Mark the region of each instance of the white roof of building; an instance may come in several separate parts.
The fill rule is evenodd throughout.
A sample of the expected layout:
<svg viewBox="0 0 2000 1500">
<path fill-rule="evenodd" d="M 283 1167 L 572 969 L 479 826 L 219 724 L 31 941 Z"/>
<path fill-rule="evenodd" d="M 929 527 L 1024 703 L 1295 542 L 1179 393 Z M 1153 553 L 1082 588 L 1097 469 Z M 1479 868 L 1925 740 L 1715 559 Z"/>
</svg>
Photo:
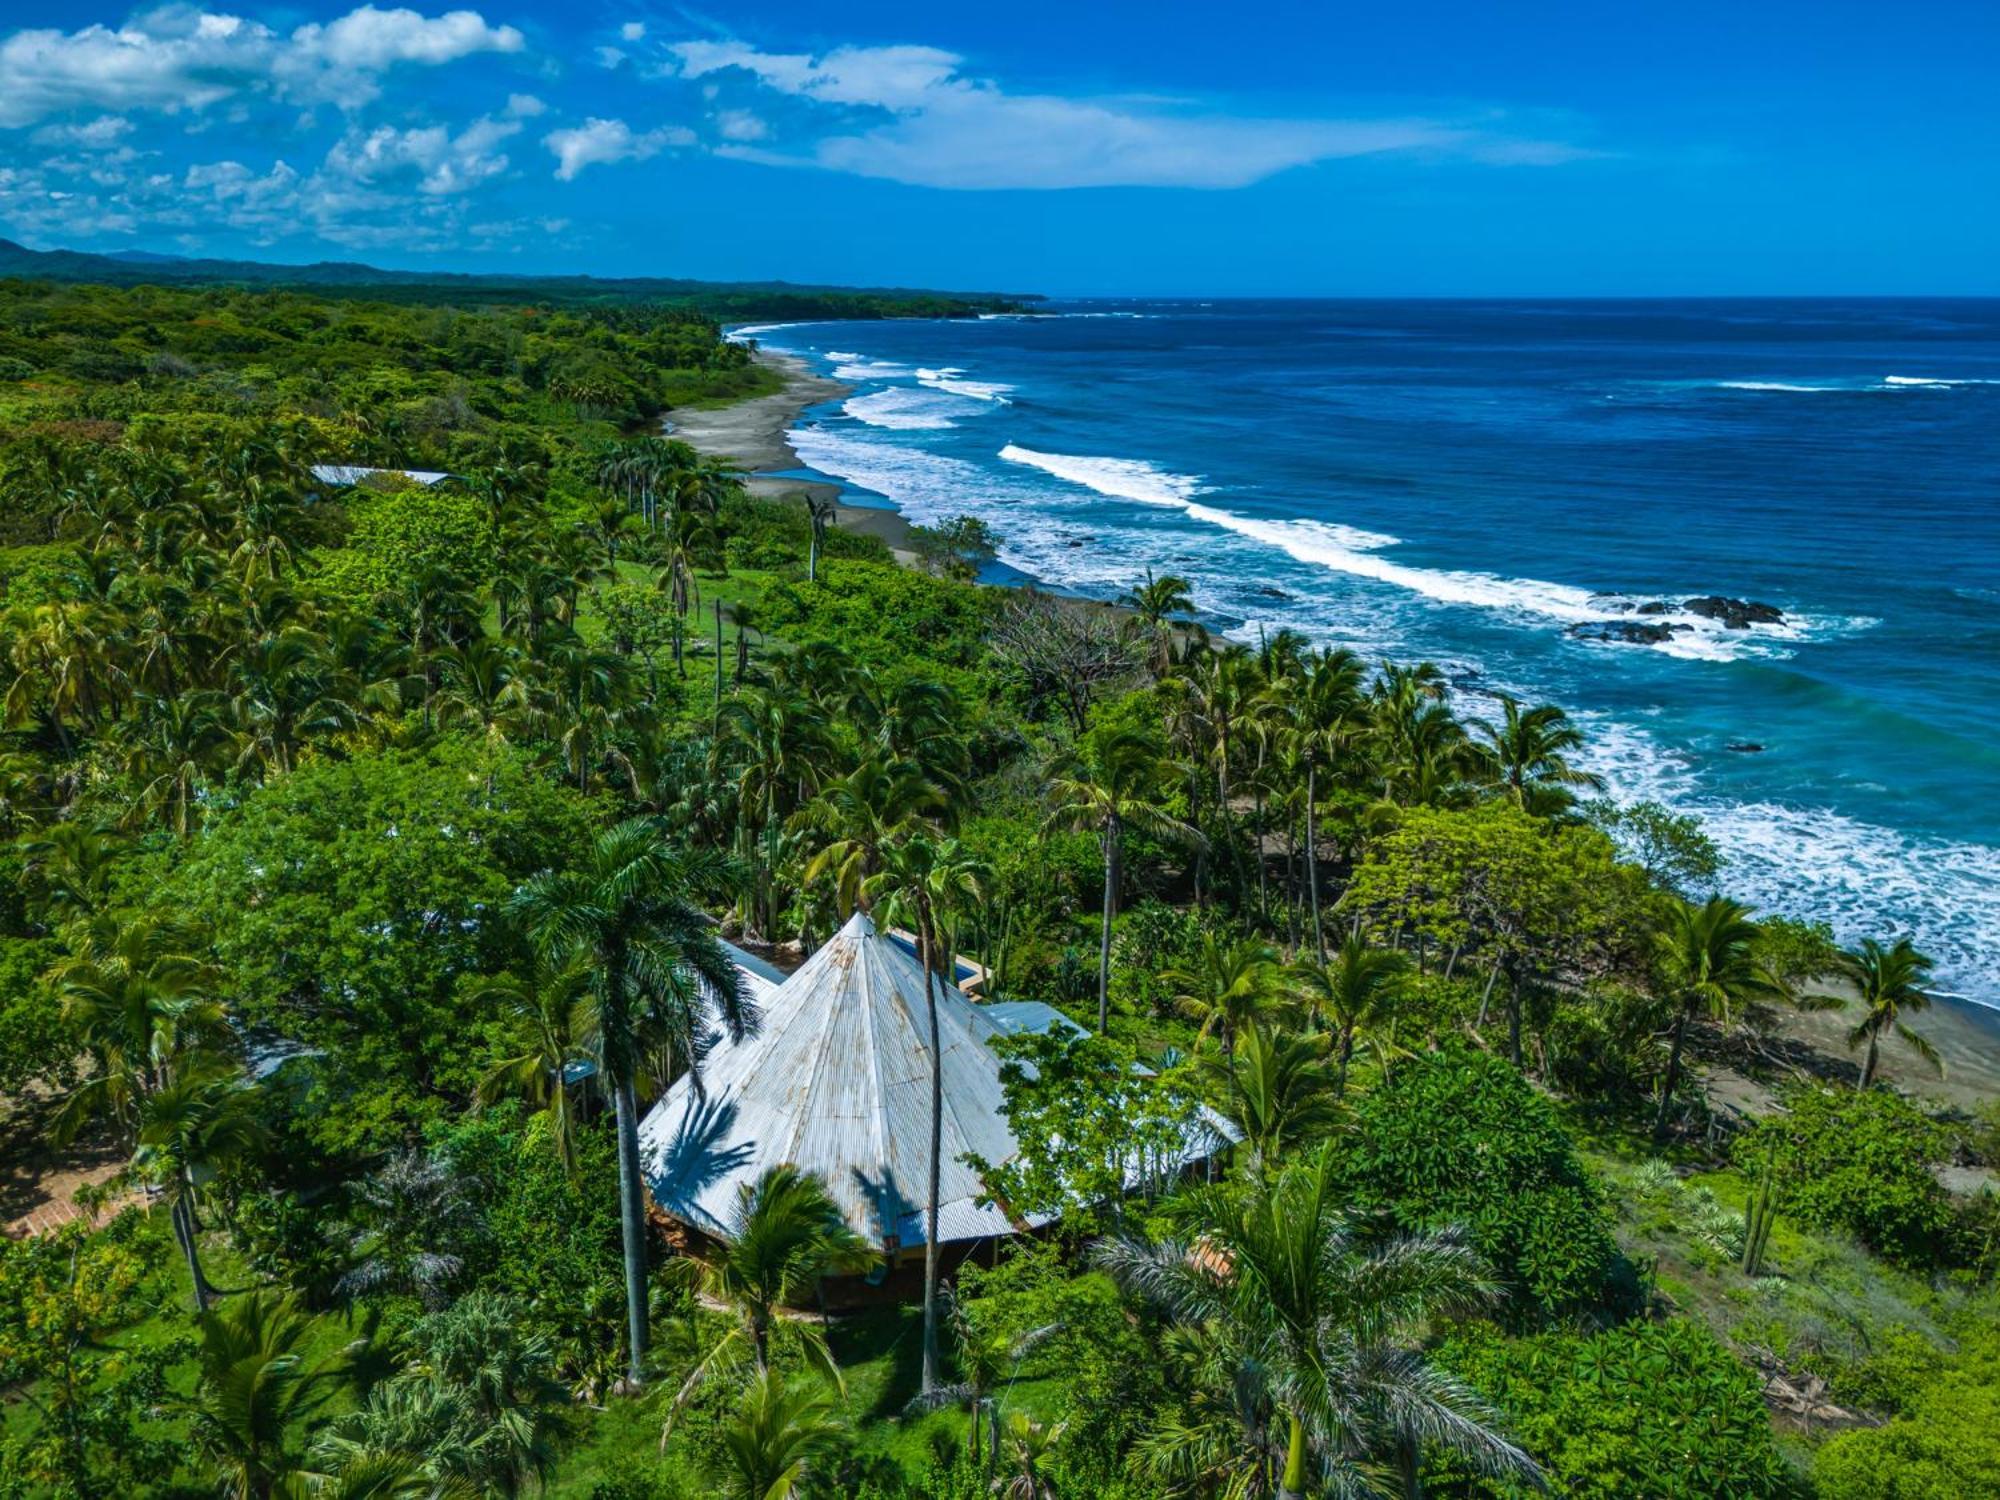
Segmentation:
<svg viewBox="0 0 2000 1500">
<path fill-rule="evenodd" d="M 382 474 L 397 475 L 424 486 L 433 485 L 452 476 L 443 472 L 368 467 L 364 466 L 331 464 L 311 465 L 311 474 L 323 483 L 338 486 L 352 486 L 371 476 Z"/>
<path fill-rule="evenodd" d="M 688 1076 L 677 1081 L 640 1125 L 641 1159 L 654 1199 L 665 1212 L 709 1233 L 726 1233 L 741 1188 L 775 1165 L 790 1163 L 820 1177 L 854 1229 L 887 1251 L 924 1243 L 931 1108 L 931 1058 L 923 972 L 916 958 L 859 914 L 779 987 L 759 996 L 762 1025 L 743 1041 L 719 1040 L 702 1066 L 700 1092 Z M 997 1207 L 980 1207 L 981 1179 L 961 1158 L 971 1152 L 998 1166 L 1016 1155 L 1016 1144 L 1002 1113 L 1001 1060 L 990 1045 L 1007 1031 L 954 987 L 940 984 L 935 988 L 943 1062 L 939 1240 L 945 1242 L 1011 1233 L 1015 1227 Z"/>
</svg>

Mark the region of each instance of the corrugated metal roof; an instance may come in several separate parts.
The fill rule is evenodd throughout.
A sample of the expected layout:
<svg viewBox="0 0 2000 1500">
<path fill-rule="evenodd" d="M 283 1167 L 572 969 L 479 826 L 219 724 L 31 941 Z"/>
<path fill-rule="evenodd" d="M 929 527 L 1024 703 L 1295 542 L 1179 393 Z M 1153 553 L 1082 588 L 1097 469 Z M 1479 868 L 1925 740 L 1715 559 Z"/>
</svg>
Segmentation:
<svg viewBox="0 0 2000 1500">
<path fill-rule="evenodd" d="M 337 486 L 352 486 L 373 475 L 384 474 L 397 475 L 424 486 L 430 486 L 452 476 L 443 472 L 369 467 L 356 465 L 320 464 L 311 466 L 310 472 L 321 482 Z"/>
<path fill-rule="evenodd" d="M 710 1232 L 725 1232 L 741 1186 L 771 1166 L 787 1162 L 820 1176 L 852 1226 L 876 1245 L 898 1249 L 923 1242 L 929 1159 L 931 1069 L 924 978 L 919 962 L 860 914 L 762 1002 L 761 1028 L 740 1042 L 720 1039 L 703 1064 L 700 1092 L 689 1077 L 677 1082 L 640 1125 L 641 1158 L 655 1200 L 665 1212 Z M 961 1156 L 973 1152 L 997 1165 L 1018 1151 L 1001 1111 L 1000 1059 L 991 1048 L 1003 1029 L 954 987 L 939 985 L 936 997 L 943 1057 L 943 1109 L 940 1178 L 940 1241 L 1009 1233 L 1013 1228 L 997 1209 L 976 1206 L 983 1185 Z"/>
</svg>

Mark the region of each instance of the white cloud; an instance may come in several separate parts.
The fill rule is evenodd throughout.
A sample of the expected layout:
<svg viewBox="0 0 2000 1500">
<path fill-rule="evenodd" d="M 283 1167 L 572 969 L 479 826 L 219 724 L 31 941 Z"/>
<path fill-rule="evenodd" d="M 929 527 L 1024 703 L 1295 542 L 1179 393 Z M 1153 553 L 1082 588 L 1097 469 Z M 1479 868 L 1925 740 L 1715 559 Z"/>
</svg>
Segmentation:
<svg viewBox="0 0 2000 1500">
<path fill-rule="evenodd" d="M 365 133 L 355 132 L 335 144 L 326 158 L 326 171 L 365 184 L 412 173 L 418 176 L 418 191 L 432 196 L 462 193 L 507 170 L 509 158 L 495 148 L 522 129 L 521 123 L 482 117 L 454 136 L 443 126 L 403 129 L 384 126 Z"/>
<path fill-rule="evenodd" d="M 666 147 L 692 145 L 695 139 L 692 132 L 680 127 L 663 127 L 637 134 L 622 120 L 591 117 L 580 126 L 556 130 L 543 137 L 543 143 L 558 160 L 556 178 L 569 182 L 588 166 L 650 158 Z"/>
<path fill-rule="evenodd" d="M 594 56 L 598 65 L 607 70 L 617 69 L 625 60 L 627 54 L 616 46 L 603 45 L 595 49 Z"/>
<path fill-rule="evenodd" d="M 823 54 L 769 53 L 735 41 L 680 42 L 670 48 L 683 77 L 715 81 L 746 74 L 761 89 L 823 106 L 828 118 L 805 146 L 788 150 L 748 144 L 758 137 L 731 134 L 727 124 L 734 111 L 717 112 L 722 155 L 779 165 L 812 166 L 918 185 L 958 189 L 1046 189 L 1119 186 L 1235 188 L 1311 162 L 1388 153 L 1433 153 L 1509 165 L 1549 165 L 1585 154 L 1558 142 L 1514 140 L 1480 127 L 1442 119 L 1256 118 L 1188 112 L 1157 103 L 1010 93 L 994 81 L 967 76 L 957 54 L 924 46 L 844 47 Z"/>
<path fill-rule="evenodd" d="M 324 26 L 314 23 L 301 26 L 291 36 L 291 52 L 296 56 L 317 58 L 334 67 L 378 71 L 403 62 L 438 65 L 481 52 L 519 53 L 525 44 L 522 34 L 512 26 L 490 26 L 478 12 L 457 10 L 430 19 L 408 8 L 383 10 L 367 4 Z"/>
<path fill-rule="evenodd" d="M 770 127 L 761 117 L 747 110 L 729 109 L 720 111 L 716 117 L 717 128 L 723 139 L 734 142 L 752 142 L 764 139 L 770 134 Z"/>
<path fill-rule="evenodd" d="M 620 38 L 627 42 L 637 42 L 644 39 L 647 28 L 643 22 L 634 21 L 625 23 L 620 28 Z"/>
<path fill-rule="evenodd" d="M 519 93 L 509 95 L 506 112 L 509 116 L 518 119 L 526 119 L 538 117 L 544 113 L 547 107 L 543 101 L 534 95 Z"/>
<path fill-rule="evenodd" d="M 262 23 L 236 16 L 171 5 L 138 16 L 115 29 L 96 23 L 68 33 L 52 28 L 18 30 L 0 41 L 0 127 L 21 127 L 71 110 L 197 112 L 242 94 L 264 94 L 289 102 L 354 106 L 380 96 L 379 75 L 398 64 L 439 66 L 480 52 L 519 53 L 526 43 L 512 26 L 490 26 L 478 13 L 463 9 L 428 18 L 413 10 L 362 6 L 331 22 L 303 24 L 285 37 Z"/>
<path fill-rule="evenodd" d="M 134 128 L 129 120 L 119 116 L 102 116 L 88 122 L 64 125 L 49 125 L 36 130 L 31 138 L 35 144 L 45 146 L 66 146 L 89 150 L 103 150 L 113 148 Z"/>
</svg>

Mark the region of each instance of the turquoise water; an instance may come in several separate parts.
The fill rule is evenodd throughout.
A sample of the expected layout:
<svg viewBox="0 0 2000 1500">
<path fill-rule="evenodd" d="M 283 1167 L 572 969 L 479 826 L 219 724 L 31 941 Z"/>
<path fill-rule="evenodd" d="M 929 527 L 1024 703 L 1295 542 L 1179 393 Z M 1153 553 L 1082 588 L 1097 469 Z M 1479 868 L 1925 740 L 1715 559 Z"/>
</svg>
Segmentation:
<svg viewBox="0 0 2000 1500">
<path fill-rule="evenodd" d="M 1768 909 L 1829 919 L 1844 938 L 1912 931 L 1955 992 L 2000 1006 L 2000 752 L 1992 738 L 2000 688 L 2000 302 L 1731 301 L 1668 303 L 1131 302 L 1059 305 L 1051 317 L 769 327 L 754 335 L 850 382 L 854 396 L 808 414 L 795 437 L 803 462 L 920 520 L 974 513 L 1000 531 L 1007 566 L 1083 594 L 1114 595 L 1151 568 L 1186 575 L 1212 624 L 1241 639 L 1284 626 L 1379 657 L 1433 658 L 1449 668 L 1471 713 L 1496 690 L 1565 704 L 1591 732 L 1591 759 L 1623 798 L 1653 797 L 1700 815 L 1729 856 L 1728 888 Z M 1686 599 L 1712 594 L 1769 602 L 1786 618 L 1742 631 L 1685 611 Z M 1575 628 L 1642 619 L 1681 627 L 1656 644 L 1581 639 Z"/>
</svg>

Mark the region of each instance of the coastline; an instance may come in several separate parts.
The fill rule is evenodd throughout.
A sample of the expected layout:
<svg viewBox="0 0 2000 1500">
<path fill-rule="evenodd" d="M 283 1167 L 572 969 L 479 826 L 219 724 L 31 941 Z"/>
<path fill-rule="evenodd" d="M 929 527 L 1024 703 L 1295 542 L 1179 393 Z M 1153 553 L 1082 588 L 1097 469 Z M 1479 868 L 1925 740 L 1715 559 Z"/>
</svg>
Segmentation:
<svg viewBox="0 0 2000 1500">
<path fill-rule="evenodd" d="M 670 411 L 663 427 L 667 435 L 685 441 L 706 456 L 728 460 L 746 472 L 745 490 L 761 499 L 830 498 L 836 502 L 836 523 L 848 531 L 880 538 L 902 563 L 913 562 L 912 525 L 897 509 L 840 503 L 841 487 L 834 483 L 787 477 L 804 466 L 789 441 L 789 431 L 808 407 L 846 397 L 854 387 L 828 377 L 814 374 L 800 357 L 759 349 L 753 356 L 757 362 L 781 375 L 786 383 L 781 391 L 720 407 Z"/>
<path fill-rule="evenodd" d="M 787 436 L 807 407 L 847 397 L 854 387 L 812 371 L 801 357 L 759 349 L 753 357 L 785 378 L 782 391 L 721 407 L 670 412 L 667 431 L 708 456 L 728 459 L 746 471 L 746 490 L 767 500 L 821 495 L 837 500 L 837 525 L 882 539 L 902 564 L 914 564 L 910 522 L 895 508 L 838 504 L 839 485 L 788 476 L 804 467 Z M 1965 1111 L 2000 1096 L 2000 1009 L 1941 995 L 1930 1010 L 1910 1022 L 1946 1059 L 1947 1075 L 1941 1080 L 1905 1046 L 1892 1040 L 1884 1044 L 1878 1071 L 1882 1079 L 1921 1100 Z M 1775 1051 L 1802 1070 L 1834 1082 L 1850 1082 L 1858 1076 L 1860 1054 L 1847 1051 L 1844 1038 L 1856 1015 L 1851 1008 L 1827 1012 L 1779 1011 L 1767 1033 Z M 1713 1095 L 1726 1108 L 1756 1099 L 1760 1108 L 1769 1108 L 1775 1071 L 1767 1065 L 1749 1068 L 1719 1057 L 1711 1061 Z"/>
</svg>

